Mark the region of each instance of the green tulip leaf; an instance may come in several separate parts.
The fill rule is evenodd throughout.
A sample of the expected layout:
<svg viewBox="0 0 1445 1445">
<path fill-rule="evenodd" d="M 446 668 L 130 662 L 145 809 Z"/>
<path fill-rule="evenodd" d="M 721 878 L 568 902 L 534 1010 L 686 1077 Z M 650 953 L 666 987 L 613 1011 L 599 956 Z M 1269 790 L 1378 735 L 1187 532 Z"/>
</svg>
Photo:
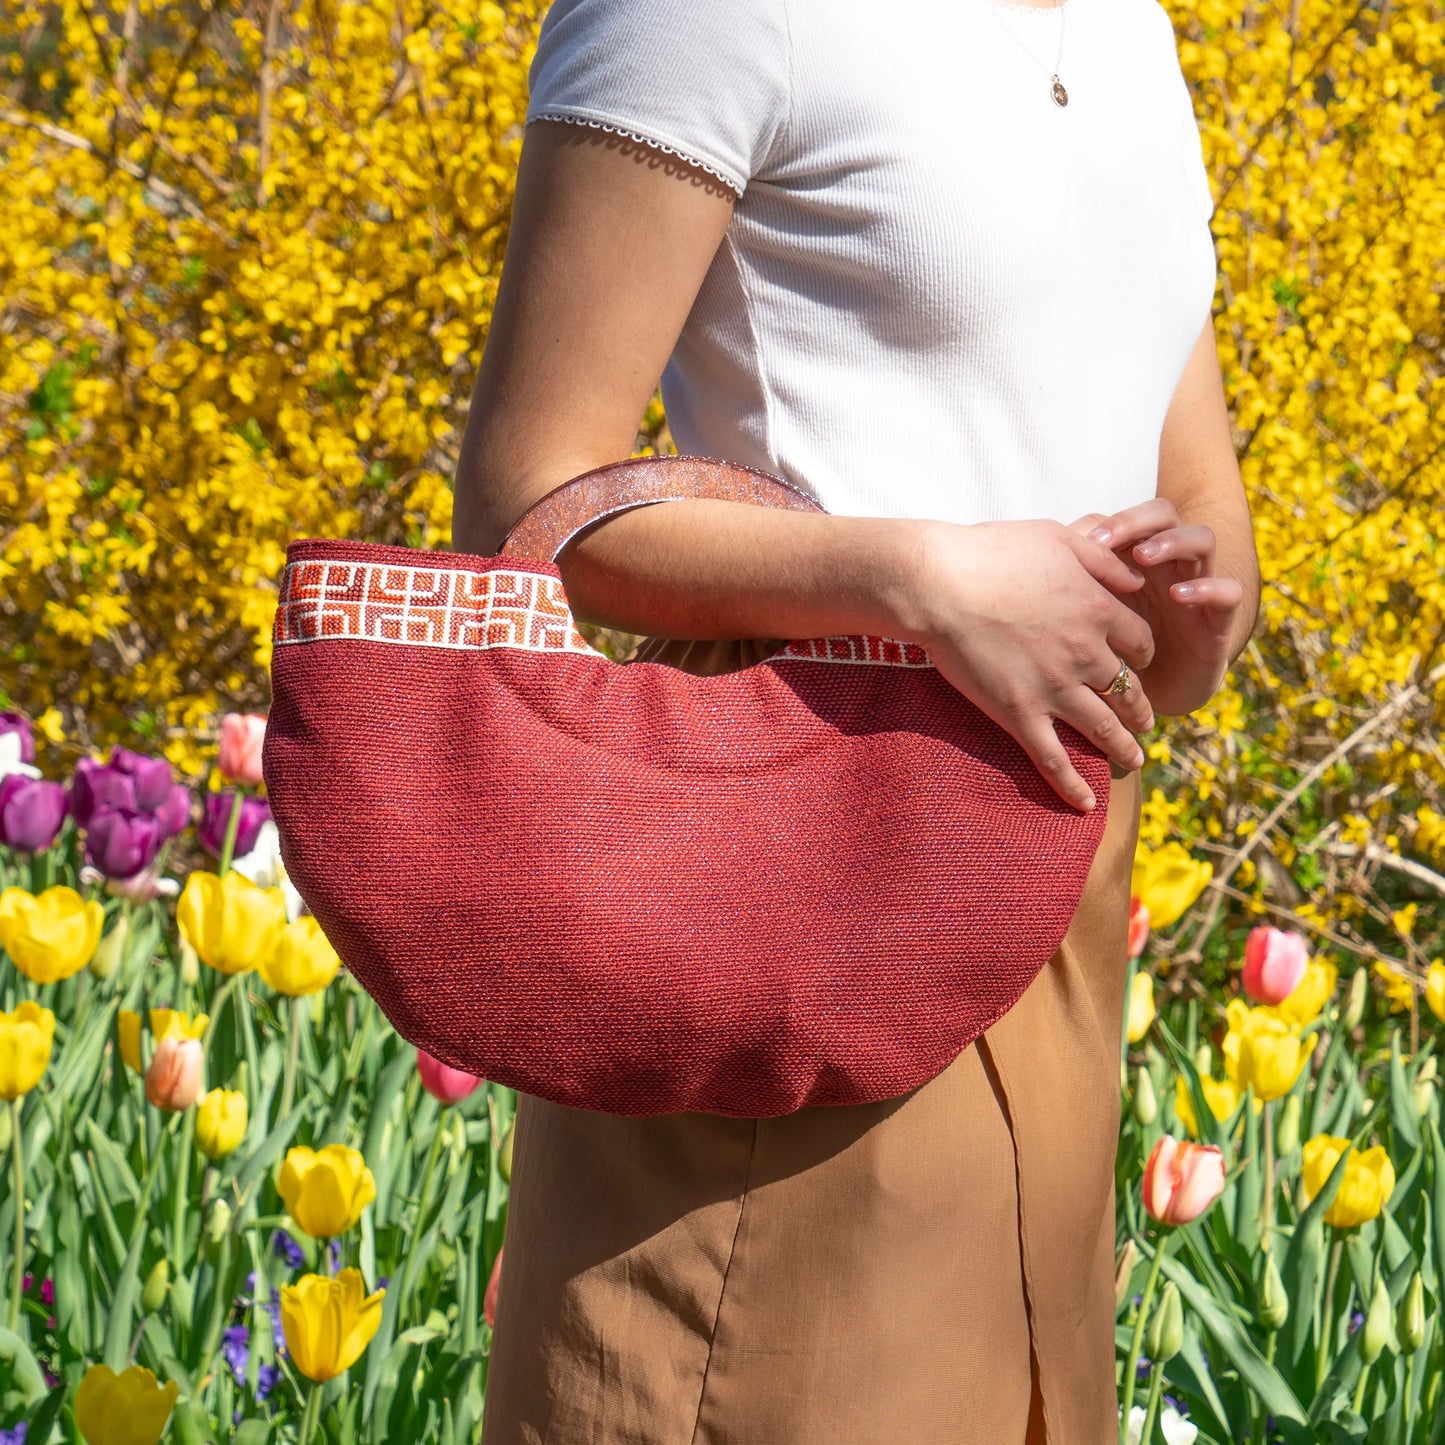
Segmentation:
<svg viewBox="0 0 1445 1445">
<path fill-rule="evenodd" d="M 27 1344 L 14 1332 L 0 1327 L 0 1365 L 4 1366 L 10 1378 L 22 1394 L 26 1404 L 32 1405 L 47 1397 L 48 1391 L 43 1371 Z"/>
<path fill-rule="evenodd" d="M 1391 1036 L 1389 1072 L 1389 1098 L 1392 1123 L 1396 1133 L 1411 1149 L 1418 1149 L 1422 1142 L 1419 1127 L 1419 1115 L 1413 1092 L 1407 1079 L 1399 1053 L 1399 1034 L 1397 1029 Z"/>
</svg>

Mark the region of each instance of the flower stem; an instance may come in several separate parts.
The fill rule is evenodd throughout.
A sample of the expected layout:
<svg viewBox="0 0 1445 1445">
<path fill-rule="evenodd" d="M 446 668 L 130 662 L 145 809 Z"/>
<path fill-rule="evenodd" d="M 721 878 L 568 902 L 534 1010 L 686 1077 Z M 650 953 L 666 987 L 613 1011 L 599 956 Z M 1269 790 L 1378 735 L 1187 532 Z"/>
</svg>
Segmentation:
<svg viewBox="0 0 1445 1445">
<path fill-rule="evenodd" d="M 188 1203 L 190 1154 L 192 1148 L 195 1110 L 186 1109 L 181 1128 L 181 1138 L 175 1163 L 172 1185 L 172 1206 L 173 1234 L 172 1257 L 178 1261 L 185 1256 L 185 1238 L 186 1208 Z"/>
<path fill-rule="evenodd" d="M 1333 1349 L 1335 1326 L 1332 1303 L 1343 1249 L 1343 1241 L 1337 1234 L 1331 1248 L 1325 1291 L 1321 1304 L 1322 1319 L 1317 1346 L 1316 1369 L 1316 1392 L 1322 1387 L 1328 1367 L 1329 1356 Z"/>
<path fill-rule="evenodd" d="M 24 1269 L 25 1226 L 24 1171 L 22 1137 L 20 1117 L 20 1098 L 10 1100 L 13 1177 L 12 1193 L 15 1211 L 15 1238 L 8 1327 L 12 1333 L 18 1333 Z"/>
<path fill-rule="evenodd" d="M 1123 1408 L 1120 1430 L 1121 1442 L 1127 1441 L 1127 1427 L 1134 1396 L 1138 1361 L 1165 1250 L 1167 1236 L 1162 1236 L 1156 1243 L 1135 1323 L 1125 1370 Z"/>
<path fill-rule="evenodd" d="M 233 796 L 233 803 L 224 838 L 218 868 L 218 874 L 223 877 L 231 866 L 241 816 L 243 796 L 238 788 Z"/>
<path fill-rule="evenodd" d="M 319 1382 L 313 1382 L 306 1404 L 298 1439 L 299 1445 L 310 1445 L 319 1423 L 322 1386 Z"/>
<path fill-rule="evenodd" d="M 1273 1101 L 1266 1101 L 1263 1106 L 1262 1131 L 1263 1173 L 1263 1202 L 1260 1239 L 1260 1249 L 1267 1254 L 1270 1249 L 1270 1236 L 1274 1217 L 1275 1163 L 1272 1119 L 1274 1106 Z"/>
<path fill-rule="evenodd" d="M 1370 1364 L 1363 1364 L 1352 1403 L 1355 1414 L 1361 1413 L 1370 1372 Z"/>
<path fill-rule="evenodd" d="M 283 1085 L 278 1120 L 284 1120 L 291 1110 L 294 1099 L 295 1078 L 299 1057 L 299 1040 L 303 1017 L 304 1000 L 298 997 L 291 1000 L 291 1013 L 283 1077 Z"/>
<path fill-rule="evenodd" d="M 1156 1361 L 1152 1369 L 1149 1394 L 1146 1406 L 1146 1412 L 1140 1435 L 1140 1445 L 1149 1445 L 1153 1438 L 1154 1430 L 1159 1411 L 1164 1371 L 1162 1366 Z"/>
</svg>

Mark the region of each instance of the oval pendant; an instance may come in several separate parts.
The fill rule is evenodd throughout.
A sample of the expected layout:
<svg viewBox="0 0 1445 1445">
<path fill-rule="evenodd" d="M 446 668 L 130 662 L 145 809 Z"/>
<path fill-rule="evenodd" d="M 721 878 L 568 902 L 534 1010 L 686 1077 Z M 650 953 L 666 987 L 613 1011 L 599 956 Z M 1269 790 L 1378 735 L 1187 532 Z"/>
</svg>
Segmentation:
<svg viewBox="0 0 1445 1445">
<path fill-rule="evenodd" d="M 1061 107 L 1066 106 L 1068 102 L 1068 93 L 1056 75 L 1051 78 L 1051 95 L 1055 103 Z"/>
</svg>

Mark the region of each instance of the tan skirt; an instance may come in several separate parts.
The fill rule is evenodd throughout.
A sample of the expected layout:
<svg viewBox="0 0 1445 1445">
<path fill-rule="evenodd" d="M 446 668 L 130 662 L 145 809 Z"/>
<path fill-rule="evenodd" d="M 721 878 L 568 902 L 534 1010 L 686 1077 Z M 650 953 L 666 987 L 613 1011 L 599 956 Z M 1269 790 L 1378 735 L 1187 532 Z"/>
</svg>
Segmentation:
<svg viewBox="0 0 1445 1445">
<path fill-rule="evenodd" d="M 1119 1061 L 1131 868 L 1139 824 L 1140 776 L 1112 765 L 1107 827 L 1078 908 L 1059 950 L 1014 1008 L 935 1077 L 907 1095 L 876 1104 L 809 1108 L 774 1119 L 739 1119 L 693 1112 L 630 1119 L 519 1096 L 508 1222 L 485 1404 L 482 1445 L 1111 1445 L 1117 1438 L 1113 1304 L 1114 1170 L 1120 1103 Z"/>
</svg>

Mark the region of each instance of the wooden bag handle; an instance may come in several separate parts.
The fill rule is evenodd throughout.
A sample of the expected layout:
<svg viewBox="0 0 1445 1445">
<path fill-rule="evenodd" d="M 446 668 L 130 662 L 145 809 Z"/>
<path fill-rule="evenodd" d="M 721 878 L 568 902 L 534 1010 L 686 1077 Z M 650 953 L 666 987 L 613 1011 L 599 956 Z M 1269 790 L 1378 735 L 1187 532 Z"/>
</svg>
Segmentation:
<svg viewBox="0 0 1445 1445">
<path fill-rule="evenodd" d="M 557 486 L 532 505 L 509 532 L 496 555 L 554 562 L 569 541 L 602 520 L 635 508 L 667 501 L 701 498 L 738 501 L 790 510 L 826 511 L 816 500 L 793 485 L 763 470 L 708 457 L 659 455 L 630 459 L 591 470 Z"/>
</svg>

